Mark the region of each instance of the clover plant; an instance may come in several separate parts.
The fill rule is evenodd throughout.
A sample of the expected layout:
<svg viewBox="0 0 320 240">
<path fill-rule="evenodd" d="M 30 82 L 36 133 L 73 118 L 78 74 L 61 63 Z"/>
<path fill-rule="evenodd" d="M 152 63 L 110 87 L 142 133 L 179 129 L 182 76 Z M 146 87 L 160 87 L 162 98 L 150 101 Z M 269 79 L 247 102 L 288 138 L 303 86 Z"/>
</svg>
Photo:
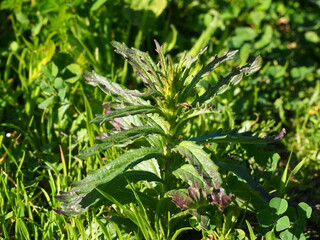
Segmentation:
<svg viewBox="0 0 320 240">
<path fill-rule="evenodd" d="M 303 240 L 307 238 L 304 232 L 306 225 L 306 219 L 310 218 L 312 211 L 311 207 L 307 204 L 303 202 L 298 204 L 297 208 L 293 208 L 292 206 L 288 207 L 288 202 L 284 199 L 276 197 L 270 200 L 268 208 L 264 209 L 257 213 L 257 217 L 259 224 L 260 228 L 266 233 L 265 235 L 266 239 L 276 239 L 276 236 L 283 240 L 286 239 L 290 239 Z"/>
<path fill-rule="evenodd" d="M 93 72 L 83 74 L 89 84 L 97 86 L 107 94 L 112 96 L 112 101 L 105 105 L 105 114 L 96 116 L 91 122 L 99 124 L 110 123 L 114 127 L 111 131 L 96 139 L 95 145 L 80 152 L 79 157 L 84 158 L 98 154 L 104 154 L 107 149 L 114 147 L 121 147 L 125 150 L 114 159 L 106 162 L 104 166 L 90 173 L 85 179 L 72 184 L 73 188 L 68 192 L 61 192 L 56 198 L 62 202 L 61 208 L 54 210 L 58 213 L 71 216 L 82 214 L 92 205 L 100 206 L 111 204 L 102 196 L 101 191 L 106 192 L 122 203 L 134 202 L 136 198 L 131 189 L 127 187 L 129 183 L 135 183 L 143 181 L 152 183 L 151 188 L 154 192 L 140 189 L 139 197 L 143 203 L 153 209 L 161 203 L 163 199 L 170 199 L 175 205 L 186 213 L 191 215 L 199 222 L 201 227 L 206 228 L 210 219 L 206 212 L 201 210 L 207 206 L 214 206 L 217 211 L 222 211 L 236 196 L 228 191 L 219 170 L 218 163 L 219 159 L 206 147 L 212 143 L 262 144 L 279 141 L 285 133 L 284 129 L 278 136 L 261 138 L 250 132 L 237 132 L 236 129 L 226 132 L 221 129 L 215 129 L 203 135 L 185 130 L 191 120 L 200 116 L 212 114 L 216 111 L 211 104 L 217 95 L 222 93 L 229 87 L 239 83 L 243 77 L 254 73 L 260 69 L 262 61 L 260 56 L 253 59 L 246 65 L 235 69 L 229 74 L 221 77 L 213 86 L 209 86 L 202 92 L 197 88 L 203 77 L 208 74 L 223 62 L 233 59 L 238 50 L 228 51 L 220 56 L 214 56 L 209 63 L 203 66 L 194 75 L 192 71 L 201 55 L 205 52 L 206 48 L 194 57 L 184 53 L 178 63 L 174 64 L 171 58 L 163 54 L 162 47 L 155 40 L 156 50 L 159 56 L 158 62 L 153 61 L 148 53 L 134 48 L 130 48 L 123 44 L 115 41 L 111 43 L 117 53 L 121 54 L 132 66 L 136 74 L 141 77 L 145 86 L 145 91 L 131 90 Z"/>
</svg>

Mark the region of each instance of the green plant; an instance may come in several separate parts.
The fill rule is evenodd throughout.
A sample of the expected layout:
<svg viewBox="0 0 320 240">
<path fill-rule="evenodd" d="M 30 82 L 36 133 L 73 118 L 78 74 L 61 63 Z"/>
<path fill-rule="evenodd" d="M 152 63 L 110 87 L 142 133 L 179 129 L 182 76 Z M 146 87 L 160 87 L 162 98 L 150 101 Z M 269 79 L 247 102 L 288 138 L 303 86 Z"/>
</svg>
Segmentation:
<svg viewBox="0 0 320 240">
<path fill-rule="evenodd" d="M 269 207 L 257 213 L 257 217 L 259 224 L 266 239 L 275 239 L 279 236 L 282 240 L 286 239 L 299 240 L 303 240 L 307 238 L 304 232 L 306 225 L 306 219 L 310 218 L 312 211 L 311 207 L 307 204 L 303 202 L 299 203 L 296 209 L 292 207 L 288 207 L 288 203 L 285 199 L 279 198 L 272 198 L 269 203 Z"/>
<path fill-rule="evenodd" d="M 202 115 L 215 113 L 211 104 L 217 95 L 222 93 L 230 86 L 237 84 L 242 78 L 259 70 L 261 63 L 261 57 L 257 57 L 241 68 L 237 68 L 227 76 L 221 76 L 217 83 L 203 90 L 197 89 L 197 85 L 203 77 L 223 62 L 232 59 L 237 51 L 229 51 L 221 56 L 216 56 L 206 65 L 193 75 L 191 71 L 200 56 L 206 49 L 202 50 L 195 58 L 184 54 L 179 63 L 175 65 L 170 58 L 163 55 L 160 45 L 156 42 L 156 50 L 160 56 L 158 65 L 150 58 L 149 54 L 117 42 L 112 42 L 116 52 L 121 54 L 133 67 L 136 72 L 142 79 L 147 89 L 144 93 L 134 90 L 129 90 L 93 72 L 84 75 L 90 84 L 97 85 L 107 94 L 112 96 L 113 100 L 105 105 L 106 114 L 97 116 L 92 122 L 102 124 L 109 121 L 114 127 L 110 132 L 98 138 L 95 145 L 87 149 L 81 151 L 79 157 L 83 158 L 98 154 L 103 154 L 106 149 L 118 147 L 127 149 L 122 155 L 108 162 L 101 168 L 92 172 L 89 176 L 79 182 L 74 183 L 71 192 L 61 192 L 56 198 L 63 202 L 60 209 L 55 209 L 57 213 L 73 216 L 85 212 L 90 206 L 108 204 L 101 193 L 106 193 L 122 204 L 136 201 L 138 195 L 146 209 L 155 209 L 158 214 L 164 209 L 163 203 L 168 195 L 178 207 L 184 210 L 185 214 L 192 214 L 202 229 L 208 229 L 211 217 L 208 213 L 208 206 L 214 212 L 223 210 L 231 201 L 234 195 L 228 192 L 218 167 L 219 161 L 213 150 L 204 146 L 209 146 L 213 143 L 231 143 L 254 144 L 268 143 L 280 140 L 284 134 L 284 129 L 278 136 L 260 138 L 255 134 L 248 132 L 239 133 L 234 130 L 225 133 L 220 129 L 212 133 L 208 133 L 198 136 L 192 130 L 192 119 Z M 143 181 L 147 181 L 138 194 L 127 188 L 128 182 L 135 183 Z"/>
</svg>

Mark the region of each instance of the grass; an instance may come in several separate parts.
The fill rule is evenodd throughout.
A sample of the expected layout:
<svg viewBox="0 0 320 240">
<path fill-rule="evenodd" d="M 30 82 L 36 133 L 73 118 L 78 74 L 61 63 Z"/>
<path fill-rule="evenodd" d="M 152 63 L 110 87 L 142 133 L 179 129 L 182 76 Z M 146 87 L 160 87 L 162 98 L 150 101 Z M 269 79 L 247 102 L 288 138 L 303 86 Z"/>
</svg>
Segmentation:
<svg viewBox="0 0 320 240">
<path fill-rule="evenodd" d="M 187 49 L 192 55 L 208 44 L 208 54 L 200 59 L 203 64 L 212 56 L 228 49 L 240 49 L 240 57 L 235 64 L 240 65 L 246 62 L 251 55 L 261 55 L 264 60 L 264 67 L 255 78 L 241 82 L 239 86 L 221 96 L 219 108 L 224 110 L 214 124 L 225 128 L 239 127 L 248 130 L 264 129 L 277 131 L 284 126 L 289 134 L 282 140 L 282 145 L 270 145 L 270 149 L 278 153 L 280 157 L 272 178 L 267 179 L 254 162 L 259 159 L 247 159 L 256 180 L 275 181 L 290 176 L 282 187 L 283 196 L 294 203 L 304 201 L 313 207 L 314 211 L 306 231 L 316 240 L 318 236 L 319 214 L 316 209 L 320 200 L 318 175 L 320 156 L 320 127 L 319 37 L 318 2 L 274 1 L 208 1 L 206 3 L 162 0 L 153 5 L 135 3 L 141 1 L 98 1 L 92 2 L 53 0 L 40 1 L 4 0 L 0 4 L 0 30 L 0 179 L 0 238 L 7 239 L 93 239 L 101 238 L 137 239 L 146 238 L 148 231 L 155 231 L 168 236 L 168 231 L 175 237 L 183 236 L 183 232 L 190 233 L 189 225 L 179 230 L 174 229 L 174 218 L 164 224 L 159 220 L 156 226 L 146 226 L 145 232 L 134 232 L 131 224 L 123 225 L 105 217 L 114 213 L 109 209 L 92 209 L 85 214 L 74 218 L 67 218 L 52 212 L 60 205 L 55 198 L 59 191 L 67 191 L 72 183 L 83 179 L 89 170 L 100 168 L 105 160 L 117 156 L 119 149 L 108 151 L 105 158 L 93 157 L 83 160 L 76 157 L 79 151 L 94 144 L 96 133 L 106 131 L 110 126 L 98 126 L 89 123 L 94 115 L 103 111 L 101 104 L 109 99 L 97 89 L 88 86 L 82 76 L 83 72 L 93 70 L 131 88 L 141 86 L 141 82 L 121 59 L 114 54 L 109 42 L 116 40 L 148 51 L 154 56 L 153 38 L 167 45 L 167 52 L 176 56 Z M 233 229 L 244 231 L 251 240 L 255 234 L 256 218 L 250 214 L 241 215 L 243 219 L 234 214 L 237 223 Z M 230 70 L 229 66 L 211 75 L 200 83 L 204 86 L 214 83 L 220 74 L 224 74 Z M 123 211 L 144 212 L 144 207 L 140 204 L 133 206 L 125 206 Z M 208 130 L 205 119 L 198 119 L 194 126 L 202 126 L 196 131 L 203 132 Z M 254 150 L 250 149 L 234 153 L 230 147 L 231 156 L 237 157 Z M 228 231 L 214 234 L 227 237 Z M 119 218 L 123 216 L 119 209 Z"/>
</svg>

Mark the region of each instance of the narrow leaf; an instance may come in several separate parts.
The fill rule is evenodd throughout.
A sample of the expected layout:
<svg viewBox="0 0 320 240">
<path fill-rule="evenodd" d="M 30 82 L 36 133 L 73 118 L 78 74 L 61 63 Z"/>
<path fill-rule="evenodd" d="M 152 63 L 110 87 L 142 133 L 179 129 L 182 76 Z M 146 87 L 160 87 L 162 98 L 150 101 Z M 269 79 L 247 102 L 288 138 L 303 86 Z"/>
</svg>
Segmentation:
<svg viewBox="0 0 320 240">
<path fill-rule="evenodd" d="M 145 104 L 145 101 L 141 98 L 137 96 L 141 95 L 140 91 L 134 90 L 136 91 L 129 90 L 118 84 L 114 82 L 112 82 L 106 78 L 99 75 L 95 72 L 93 70 L 92 74 L 87 72 L 82 75 L 87 79 L 88 83 L 95 86 L 99 86 L 100 89 L 107 94 L 111 94 L 115 99 L 120 100 L 128 104 L 138 105 L 139 104 Z"/>
<path fill-rule="evenodd" d="M 74 192 L 81 193 L 91 191 L 94 187 L 107 182 L 114 178 L 116 176 L 120 174 L 127 169 L 132 167 L 140 162 L 150 159 L 154 157 L 159 157 L 160 154 L 158 150 L 151 148 L 139 148 L 141 149 L 136 149 L 128 152 L 109 162 L 101 168 L 90 173 L 87 177 L 80 181 L 73 184 L 76 188 L 74 188 Z"/>
<path fill-rule="evenodd" d="M 199 82 L 204 75 L 211 71 L 223 62 L 233 58 L 233 57 L 238 51 L 239 50 L 235 50 L 233 51 L 229 51 L 219 57 L 217 56 L 215 56 L 211 62 L 210 62 L 205 66 L 193 77 L 191 81 L 182 92 L 181 101 L 185 101 L 187 97 L 189 97 L 191 93 L 195 87 Z"/>
<path fill-rule="evenodd" d="M 116 52 L 122 55 L 132 66 L 136 72 L 136 74 L 140 76 L 142 78 L 143 82 L 147 84 L 149 87 L 153 88 L 157 85 L 153 83 L 156 83 L 161 84 L 161 78 L 159 74 L 159 70 L 157 66 L 153 61 L 147 52 L 143 52 L 137 49 L 133 48 L 129 48 L 123 43 L 121 43 L 114 41 L 110 43 L 115 48 L 115 52 Z"/>
<path fill-rule="evenodd" d="M 96 144 L 91 147 L 87 149 L 82 150 L 78 156 L 79 158 L 83 158 L 94 155 L 98 154 L 100 151 L 105 150 L 113 146 L 125 146 L 131 143 L 138 138 L 146 136 L 150 134 L 164 134 L 162 129 L 157 128 L 155 127 L 143 126 L 141 127 L 137 127 L 111 135 L 103 139 L 99 139 Z"/>
<path fill-rule="evenodd" d="M 158 112 L 159 114 L 159 109 L 153 106 L 149 105 L 142 105 L 138 106 L 130 106 L 123 109 L 115 110 L 110 113 L 103 115 L 99 115 L 92 120 L 91 119 L 91 123 L 97 123 L 102 124 L 107 121 L 113 120 L 115 118 L 125 117 L 126 116 L 140 114 L 145 114 Z"/>
<path fill-rule="evenodd" d="M 132 191 L 125 187 L 129 184 L 127 182 L 134 183 L 141 181 L 151 181 L 162 182 L 155 174 L 149 172 L 143 171 L 127 171 L 117 176 L 108 182 L 100 185 L 91 191 L 85 194 L 78 194 L 72 191 L 68 192 L 59 192 L 60 196 L 56 196 L 55 198 L 63 203 L 61 205 L 61 209 L 54 210 L 60 214 L 73 216 L 78 215 L 83 213 L 91 206 L 99 207 L 104 205 L 104 206 L 113 204 L 111 202 L 107 202 L 104 198 L 100 193 L 99 190 L 103 191 L 113 196 L 120 202 L 123 204 L 133 203 L 136 199 Z M 154 199 L 144 193 L 138 192 L 140 198 L 146 206 L 154 206 L 156 203 Z M 70 199 L 70 196 L 73 196 L 73 199 Z"/>
<path fill-rule="evenodd" d="M 232 164 L 225 162 L 218 162 L 217 164 L 222 167 L 232 172 L 237 175 L 240 179 L 244 180 L 251 189 L 259 193 L 261 197 L 262 198 L 266 201 L 270 201 L 272 197 L 268 192 L 264 190 L 264 188 L 255 181 L 254 180 L 250 174 L 249 169 L 243 166 Z"/>
<path fill-rule="evenodd" d="M 207 101 L 209 101 L 217 94 L 222 94 L 231 85 L 235 85 L 240 82 L 240 81 L 243 77 L 243 75 L 247 76 L 252 74 L 258 71 L 261 67 L 262 61 L 262 59 L 259 55 L 258 57 L 252 60 L 246 65 L 238 69 L 236 69 L 231 73 L 225 77 L 221 76 L 218 81 L 214 86 L 209 88 L 204 94 L 196 98 L 192 104 L 194 106 L 198 103 L 202 104 L 203 103 Z"/>
<path fill-rule="evenodd" d="M 232 142 L 246 144 L 263 144 L 270 143 L 278 141 L 282 139 L 286 132 L 284 128 L 283 128 L 281 132 L 277 135 L 276 136 L 260 138 L 251 132 L 236 133 L 235 130 L 231 131 L 232 132 L 223 133 L 221 129 L 214 133 L 202 135 L 202 136 L 190 139 L 190 141 L 193 141 L 197 143 L 208 143 L 212 142 L 219 143 L 230 143 Z"/>
</svg>

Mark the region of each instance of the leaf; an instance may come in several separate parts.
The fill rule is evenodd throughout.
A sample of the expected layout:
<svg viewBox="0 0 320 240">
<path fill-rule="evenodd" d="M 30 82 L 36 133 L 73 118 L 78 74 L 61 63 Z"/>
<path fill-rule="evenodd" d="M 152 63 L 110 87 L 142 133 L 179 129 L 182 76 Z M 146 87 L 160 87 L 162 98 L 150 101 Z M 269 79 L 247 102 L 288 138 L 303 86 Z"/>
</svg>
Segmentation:
<svg viewBox="0 0 320 240">
<path fill-rule="evenodd" d="M 276 224 L 276 231 L 282 231 L 290 227 L 290 221 L 288 216 L 284 216 L 279 219 L 278 220 Z"/>
<path fill-rule="evenodd" d="M 255 240 L 257 237 L 255 235 L 251 225 L 246 219 L 245 221 L 249 232 L 250 240 Z"/>
<path fill-rule="evenodd" d="M 69 192 L 65 192 L 59 191 L 60 196 L 55 196 L 56 199 L 62 202 L 60 209 L 54 209 L 54 211 L 60 214 L 71 216 L 79 215 L 83 213 L 91 206 L 99 207 L 103 205 L 113 204 L 110 202 L 106 202 L 105 198 L 102 196 L 98 190 L 106 192 L 111 195 L 118 199 L 122 204 L 129 203 L 135 201 L 135 197 L 131 190 L 124 188 L 130 183 L 135 183 L 139 181 L 155 181 L 162 182 L 155 174 L 145 171 L 128 171 L 117 176 L 108 182 L 100 185 L 96 188 L 86 194 L 78 194 L 73 191 L 73 189 Z M 155 202 L 153 201 L 145 195 L 141 194 L 140 198 L 149 206 L 154 206 Z"/>
<path fill-rule="evenodd" d="M 114 120 L 112 119 L 117 118 L 124 117 L 130 115 L 142 114 L 155 113 L 159 113 L 160 110 L 158 108 L 151 105 L 141 105 L 137 106 L 130 106 L 123 109 L 115 110 L 110 113 L 103 115 L 99 115 L 89 122 L 94 123 L 99 123 L 100 125 L 107 121 Z"/>
<path fill-rule="evenodd" d="M 312 213 L 312 208 L 307 204 L 303 202 L 302 202 L 298 204 L 298 212 L 300 219 L 301 217 L 306 218 L 310 218 Z"/>
<path fill-rule="evenodd" d="M 182 209 L 186 209 L 190 205 L 191 199 L 188 195 L 188 193 L 187 189 L 181 189 L 177 190 L 174 190 L 170 191 L 167 193 L 170 198 L 171 196 L 172 201 L 176 204 L 176 206 Z"/>
<path fill-rule="evenodd" d="M 83 158 L 94 155 L 98 154 L 100 151 L 105 150 L 113 146 L 125 146 L 131 143 L 138 138 L 146 136 L 150 134 L 164 134 L 162 130 L 158 128 L 146 126 L 141 126 L 143 127 L 137 127 L 114 134 L 107 137 L 106 138 L 97 140 L 98 143 L 87 149 L 81 150 L 78 156 L 79 158 Z"/>
<path fill-rule="evenodd" d="M 204 179 L 205 183 L 209 186 L 214 186 L 215 189 L 219 189 L 221 184 L 221 179 L 219 174 L 217 165 L 211 160 L 210 155 L 206 153 L 203 149 L 203 147 L 196 144 L 190 141 L 183 141 L 172 150 L 179 153 L 188 160 L 188 161 Z"/>
<path fill-rule="evenodd" d="M 95 11 L 101 7 L 106 1 L 107 3 L 107 0 L 96 0 L 92 6 L 91 5 L 90 11 Z"/>
<path fill-rule="evenodd" d="M 278 197 L 271 199 L 269 203 L 270 208 L 274 209 L 275 210 L 275 214 L 280 215 L 287 211 L 288 206 L 288 202 L 285 199 L 277 198 Z"/>
<path fill-rule="evenodd" d="M 254 48 L 255 49 L 260 49 L 265 47 L 271 43 L 272 43 L 273 29 L 270 25 L 266 25 L 264 28 L 263 34 L 261 38 L 261 39 L 256 42 L 255 41 Z"/>
<path fill-rule="evenodd" d="M 225 168 L 230 171 L 237 175 L 240 179 L 244 180 L 250 188 L 258 193 L 259 193 L 260 197 L 264 199 L 266 201 L 270 201 L 271 197 L 272 198 L 270 194 L 260 185 L 255 181 L 254 180 L 250 174 L 249 169 L 245 167 L 240 165 L 232 164 L 225 162 L 217 162 L 218 165 Z"/>
<path fill-rule="evenodd" d="M 192 187 L 187 190 L 192 191 L 197 196 L 201 196 L 205 191 L 209 203 L 213 205 L 217 205 L 220 210 L 228 204 L 232 200 L 233 195 L 227 195 L 224 190 L 221 186 L 221 178 L 217 166 L 210 157 L 210 154 L 207 154 L 202 148 L 202 147 L 190 141 L 183 141 L 172 150 L 179 153 L 188 160 L 189 164 L 193 166 L 199 175 L 203 177 L 204 183 L 206 185 L 205 189 Z M 192 183 L 197 181 L 195 179 Z M 211 188 L 211 191 L 207 190 Z M 189 192 L 190 198 L 191 192 Z"/>
<path fill-rule="evenodd" d="M 198 83 L 205 74 L 211 71 L 223 62 L 233 58 L 233 57 L 238 51 L 239 50 L 235 50 L 233 51 L 229 51 L 219 57 L 217 56 L 214 57 L 212 61 L 211 61 L 205 66 L 203 66 L 201 70 L 193 77 L 191 81 L 185 88 L 182 92 L 181 95 L 181 102 L 184 102 L 191 94 L 193 90 Z"/>
<path fill-rule="evenodd" d="M 291 172 L 286 181 L 285 188 L 286 188 L 291 180 L 297 173 L 305 164 L 308 159 L 309 161 L 309 156 L 307 156 L 303 158 L 294 168 Z"/>
<path fill-rule="evenodd" d="M 251 132 L 236 133 L 235 130 L 231 131 L 232 132 L 223 133 L 221 129 L 214 133 L 208 134 L 203 135 L 199 137 L 191 138 L 190 141 L 194 141 L 194 142 L 203 144 L 204 143 L 208 143 L 212 142 L 219 143 L 230 143 L 232 142 L 246 144 L 263 144 L 270 143 L 278 141 L 282 139 L 286 132 L 284 128 L 283 128 L 281 132 L 276 136 L 260 138 L 255 135 Z"/>
<path fill-rule="evenodd" d="M 280 233 L 280 239 L 283 240 L 300 240 L 300 239 L 295 237 L 293 233 L 289 230 L 288 229 Z"/>
<path fill-rule="evenodd" d="M 114 82 L 109 81 L 108 79 L 97 74 L 96 72 L 92 71 L 92 73 L 85 72 L 83 75 L 87 80 L 89 84 L 96 86 L 99 86 L 100 89 L 107 94 L 111 94 L 118 102 L 120 100 L 130 105 L 134 105 L 145 104 L 145 101 L 141 98 L 136 96 L 142 95 L 141 94 L 141 93 L 135 90 L 135 91 L 125 89 L 124 87 Z"/>
<path fill-rule="evenodd" d="M 39 104 L 38 106 L 40 109 L 44 109 L 48 107 L 54 100 L 55 96 L 53 95 L 51 96 Z"/>
<path fill-rule="evenodd" d="M 277 218 L 276 217 L 269 209 L 265 209 L 257 213 L 256 217 L 257 217 L 259 224 L 261 227 L 266 228 L 272 226 L 275 222 Z"/>
<path fill-rule="evenodd" d="M 140 162 L 150 159 L 154 157 L 158 157 L 161 155 L 159 151 L 155 149 L 151 148 L 139 148 L 141 149 L 136 149 L 128 152 L 109 162 L 108 161 L 106 165 L 99 169 L 91 172 L 86 178 L 80 181 L 73 184 L 75 192 L 80 193 L 91 191 L 94 187 L 109 181 L 127 169 L 132 167 Z"/>
<path fill-rule="evenodd" d="M 251 75 L 260 70 L 260 69 L 262 65 L 262 58 L 263 57 L 260 56 L 256 57 L 257 58 L 251 60 L 248 64 L 240 68 L 241 72 L 245 72 L 243 73 L 247 76 Z"/>
<path fill-rule="evenodd" d="M 244 75 L 246 76 L 250 75 L 254 73 L 260 69 L 262 64 L 262 59 L 259 55 L 257 58 L 253 59 L 246 65 L 238 69 L 236 69 L 231 73 L 225 77 L 221 76 L 218 81 L 214 86 L 207 89 L 205 93 L 198 97 L 193 101 L 192 106 L 194 106 L 199 103 L 202 104 L 207 101 L 211 101 L 212 98 L 217 94 L 221 94 L 225 91 L 226 91 L 229 86 L 237 84 L 242 78 Z"/>
<path fill-rule="evenodd" d="M 188 164 L 186 164 L 184 165 L 172 172 L 174 176 L 187 182 L 190 186 L 198 188 L 204 188 L 206 187 L 204 183 L 203 184 L 203 180 L 199 174 L 192 165 Z"/>
<path fill-rule="evenodd" d="M 120 43 L 112 40 L 111 45 L 116 48 L 115 49 L 115 53 L 116 52 L 122 55 L 132 66 L 136 72 L 136 74 L 140 76 L 145 84 L 151 88 L 152 89 L 156 91 L 156 86 L 162 86 L 160 70 L 151 58 L 148 53 L 140 51 L 140 50 L 133 48 L 128 48 L 124 43 Z"/>
</svg>

